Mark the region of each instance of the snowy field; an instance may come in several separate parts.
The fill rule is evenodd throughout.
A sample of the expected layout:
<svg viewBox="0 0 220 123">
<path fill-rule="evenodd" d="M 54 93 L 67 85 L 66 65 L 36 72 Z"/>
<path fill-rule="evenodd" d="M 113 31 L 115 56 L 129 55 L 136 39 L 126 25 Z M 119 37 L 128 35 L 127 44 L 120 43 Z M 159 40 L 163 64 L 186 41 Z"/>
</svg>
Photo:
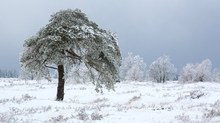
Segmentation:
<svg viewBox="0 0 220 123">
<path fill-rule="evenodd" d="M 38 82 L 34 81 L 20 81 L 17 79 L 0 79 L 0 122 L 8 123 L 34 123 L 41 122 L 46 123 L 50 122 L 54 123 L 79 123 L 83 122 L 90 123 L 220 123 L 220 84 L 208 82 L 203 83 L 181 84 L 174 82 L 168 82 L 164 84 L 161 84 L 149 82 L 122 82 L 116 85 L 116 92 L 104 90 L 103 94 L 95 93 L 93 84 L 66 84 L 64 101 L 62 102 L 55 101 L 57 84 L 57 81 L 52 82 L 42 81 Z"/>
</svg>

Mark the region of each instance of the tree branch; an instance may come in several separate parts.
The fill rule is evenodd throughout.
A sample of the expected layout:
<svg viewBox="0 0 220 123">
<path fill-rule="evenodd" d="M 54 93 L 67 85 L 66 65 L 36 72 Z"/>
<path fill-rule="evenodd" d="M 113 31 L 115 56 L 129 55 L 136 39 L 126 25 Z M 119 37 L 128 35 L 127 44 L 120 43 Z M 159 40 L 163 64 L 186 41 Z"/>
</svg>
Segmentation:
<svg viewBox="0 0 220 123">
<path fill-rule="evenodd" d="M 72 57 L 72 58 L 77 59 L 81 61 L 82 58 L 78 55 L 71 49 L 70 50 L 66 50 L 66 52 L 70 54 Z"/>
<path fill-rule="evenodd" d="M 58 68 L 50 66 L 45 65 L 45 67 L 53 69 L 58 70 Z"/>
</svg>

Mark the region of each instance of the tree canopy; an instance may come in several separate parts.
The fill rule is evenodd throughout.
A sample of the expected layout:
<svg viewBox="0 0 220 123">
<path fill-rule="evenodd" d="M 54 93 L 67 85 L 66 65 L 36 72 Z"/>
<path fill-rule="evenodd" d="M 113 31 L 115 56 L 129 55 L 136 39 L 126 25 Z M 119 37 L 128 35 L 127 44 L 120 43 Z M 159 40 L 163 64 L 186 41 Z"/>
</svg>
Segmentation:
<svg viewBox="0 0 220 123">
<path fill-rule="evenodd" d="M 152 63 L 149 68 L 149 75 L 154 81 L 159 82 L 165 82 L 165 81 L 174 79 L 176 74 L 176 69 L 172 63 L 171 62 L 170 58 L 167 56 L 165 55 L 160 57 Z"/>
<path fill-rule="evenodd" d="M 141 81 L 145 80 L 146 68 L 146 64 L 143 59 L 143 58 L 138 55 L 133 55 L 133 53 L 128 53 L 128 56 L 122 59 L 122 64 L 120 68 L 120 74 L 121 80 L 139 81 Z"/>
<path fill-rule="evenodd" d="M 115 34 L 109 31 L 99 28 L 97 24 L 89 20 L 87 16 L 81 10 L 77 9 L 73 10 L 70 9 L 66 10 L 62 10 L 52 15 L 50 20 L 48 24 L 44 27 L 35 35 L 25 41 L 24 46 L 24 50 L 20 59 L 22 69 L 30 71 L 40 77 L 48 76 L 49 72 L 48 68 L 56 67 L 63 64 L 66 72 L 74 65 L 78 65 L 82 63 L 86 65 L 91 71 L 91 76 L 95 79 L 94 83 L 97 88 L 97 90 L 101 89 L 103 84 L 108 89 L 114 89 L 114 83 L 119 80 L 119 67 L 121 64 L 121 55 Z M 93 71 L 95 71 L 99 74 L 97 76 L 93 76 Z"/>
<path fill-rule="evenodd" d="M 185 82 L 198 82 L 211 81 L 212 75 L 211 76 L 212 72 L 211 73 L 212 69 L 212 62 L 208 59 L 207 59 L 203 61 L 199 64 L 188 64 L 184 67 L 183 68 L 183 69 L 180 75 L 180 81 Z"/>
</svg>

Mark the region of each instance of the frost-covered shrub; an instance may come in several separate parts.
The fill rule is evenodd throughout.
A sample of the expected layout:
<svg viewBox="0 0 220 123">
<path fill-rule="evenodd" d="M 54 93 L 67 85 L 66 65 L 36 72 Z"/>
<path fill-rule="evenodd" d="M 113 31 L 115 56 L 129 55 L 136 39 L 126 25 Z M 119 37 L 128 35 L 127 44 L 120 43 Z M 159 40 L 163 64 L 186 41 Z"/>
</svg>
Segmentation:
<svg viewBox="0 0 220 123">
<path fill-rule="evenodd" d="M 146 63 L 144 62 L 143 58 L 142 58 L 138 55 L 133 55 L 132 53 L 128 53 L 128 56 L 124 58 L 123 58 L 121 67 L 120 68 L 120 76 L 121 80 L 136 81 L 143 81 L 145 78 L 146 67 Z"/>
<path fill-rule="evenodd" d="M 220 109 L 213 109 L 209 110 L 209 112 L 205 114 L 204 115 L 205 118 L 209 118 L 218 117 L 220 116 Z"/>
<path fill-rule="evenodd" d="M 217 101 L 212 105 L 212 109 L 208 110 L 208 112 L 206 113 L 204 113 L 204 117 L 207 118 L 220 117 L 220 101 L 219 100 Z"/>
<path fill-rule="evenodd" d="M 49 122 L 55 123 L 59 123 L 67 121 L 67 118 L 63 118 L 65 117 L 62 115 L 58 115 L 60 116 L 50 118 Z"/>
<path fill-rule="evenodd" d="M 197 99 L 205 95 L 202 91 L 196 90 L 191 92 L 190 93 L 190 98 L 193 99 Z"/>
<path fill-rule="evenodd" d="M 183 69 L 180 75 L 180 79 L 178 79 L 182 82 L 197 82 L 201 81 L 199 82 L 210 81 L 211 79 L 211 74 L 212 64 L 210 60 L 208 59 L 207 59 L 202 62 L 203 63 L 197 64 L 187 64 Z"/>
<path fill-rule="evenodd" d="M 167 56 L 165 55 L 160 57 L 150 65 L 148 75 L 149 73 L 149 77 L 154 81 L 159 82 L 164 82 L 169 80 L 173 80 L 176 76 L 176 71 L 177 71 L 173 64 L 171 62 L 170 58 Z"/>
<path fill-rule="evenodd" d="M 138 96 L 133 96 L 128 102 L 128 104 L 132 104 L 131 103 L 136 101 L 140 99 L 141 99 L 141 94 Z"/>
<path fill-rule="evenodd" d="M 33 99 L 33 97 L 27 94 L 23 95 L 22 94 L 22 98 L 24 101 L 28 101 L 32 99 Z"/>
<path fill-rule="evenodd" d="M 35 99 L 37 98 L 32 96 L 31 96 L 27 94 L 24 95 L 23 94 L 21 98 L 12 97 L 14 98 L 8 99 L 0 99 L 0 103 L 4 104 L 8 102 L 18 103 L 18 104 L 28 101 Z"/>
<path fill-rule="evenodd" d="M 187 123 L 191 121 L 189 115 L 182 114 L 180 115 L 175 116 L 175 119 L 182 121 L 183 123 Z"/>
<path fill-rule="evenodd" d="M 93 112 L 91 115 L 91 119 L 94 120 L 99 120 L 103 119 L 103 115 L 97 112 Z"/>
<path fill-rule="evenodd" d="M 93 101 L 93 103 L 97 103 L 104 102 L 108 101 L 108 98 L 97 98 L 97 99 Z"/>
<path fill-rule="evenodd" d="M 83 109 L 79 109 L 78 112 L 77 116 L 79 120 L 83 120 L 84 121 L 89 120 L 89 115 L 86 113 L 85 108 L 81 108 Z"/>
<path fill-rule="evenodd" d="M 14 114 L 6 113 L 0 113 L 0 122 L 3 123 L 7 123 L 16 122 L 16 120 L 13 115 Z"/>
</svg>

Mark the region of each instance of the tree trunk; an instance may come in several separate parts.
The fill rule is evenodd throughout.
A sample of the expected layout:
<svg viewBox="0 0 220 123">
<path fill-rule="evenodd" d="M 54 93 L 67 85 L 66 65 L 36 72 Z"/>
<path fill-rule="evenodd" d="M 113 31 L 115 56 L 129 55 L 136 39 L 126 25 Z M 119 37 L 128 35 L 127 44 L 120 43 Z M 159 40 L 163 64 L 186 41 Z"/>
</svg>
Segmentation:
<svg viewBox="0 0 220 123">
<path fill-rule="evenodd" d="M 163 75 L 163 82 L 164 84 L 166 80 L 166 76 L 164 75 Z"/>
<path fill-rule="evenodd" d="M 64 95 L 64 86 L 65 82 L 64 75 L 64 66 L 62 65 L 58 65 L 58 80 L 57 95 L 57 99 L 55 100 L 59 101 L 63 101 Z"/>
</svg>

